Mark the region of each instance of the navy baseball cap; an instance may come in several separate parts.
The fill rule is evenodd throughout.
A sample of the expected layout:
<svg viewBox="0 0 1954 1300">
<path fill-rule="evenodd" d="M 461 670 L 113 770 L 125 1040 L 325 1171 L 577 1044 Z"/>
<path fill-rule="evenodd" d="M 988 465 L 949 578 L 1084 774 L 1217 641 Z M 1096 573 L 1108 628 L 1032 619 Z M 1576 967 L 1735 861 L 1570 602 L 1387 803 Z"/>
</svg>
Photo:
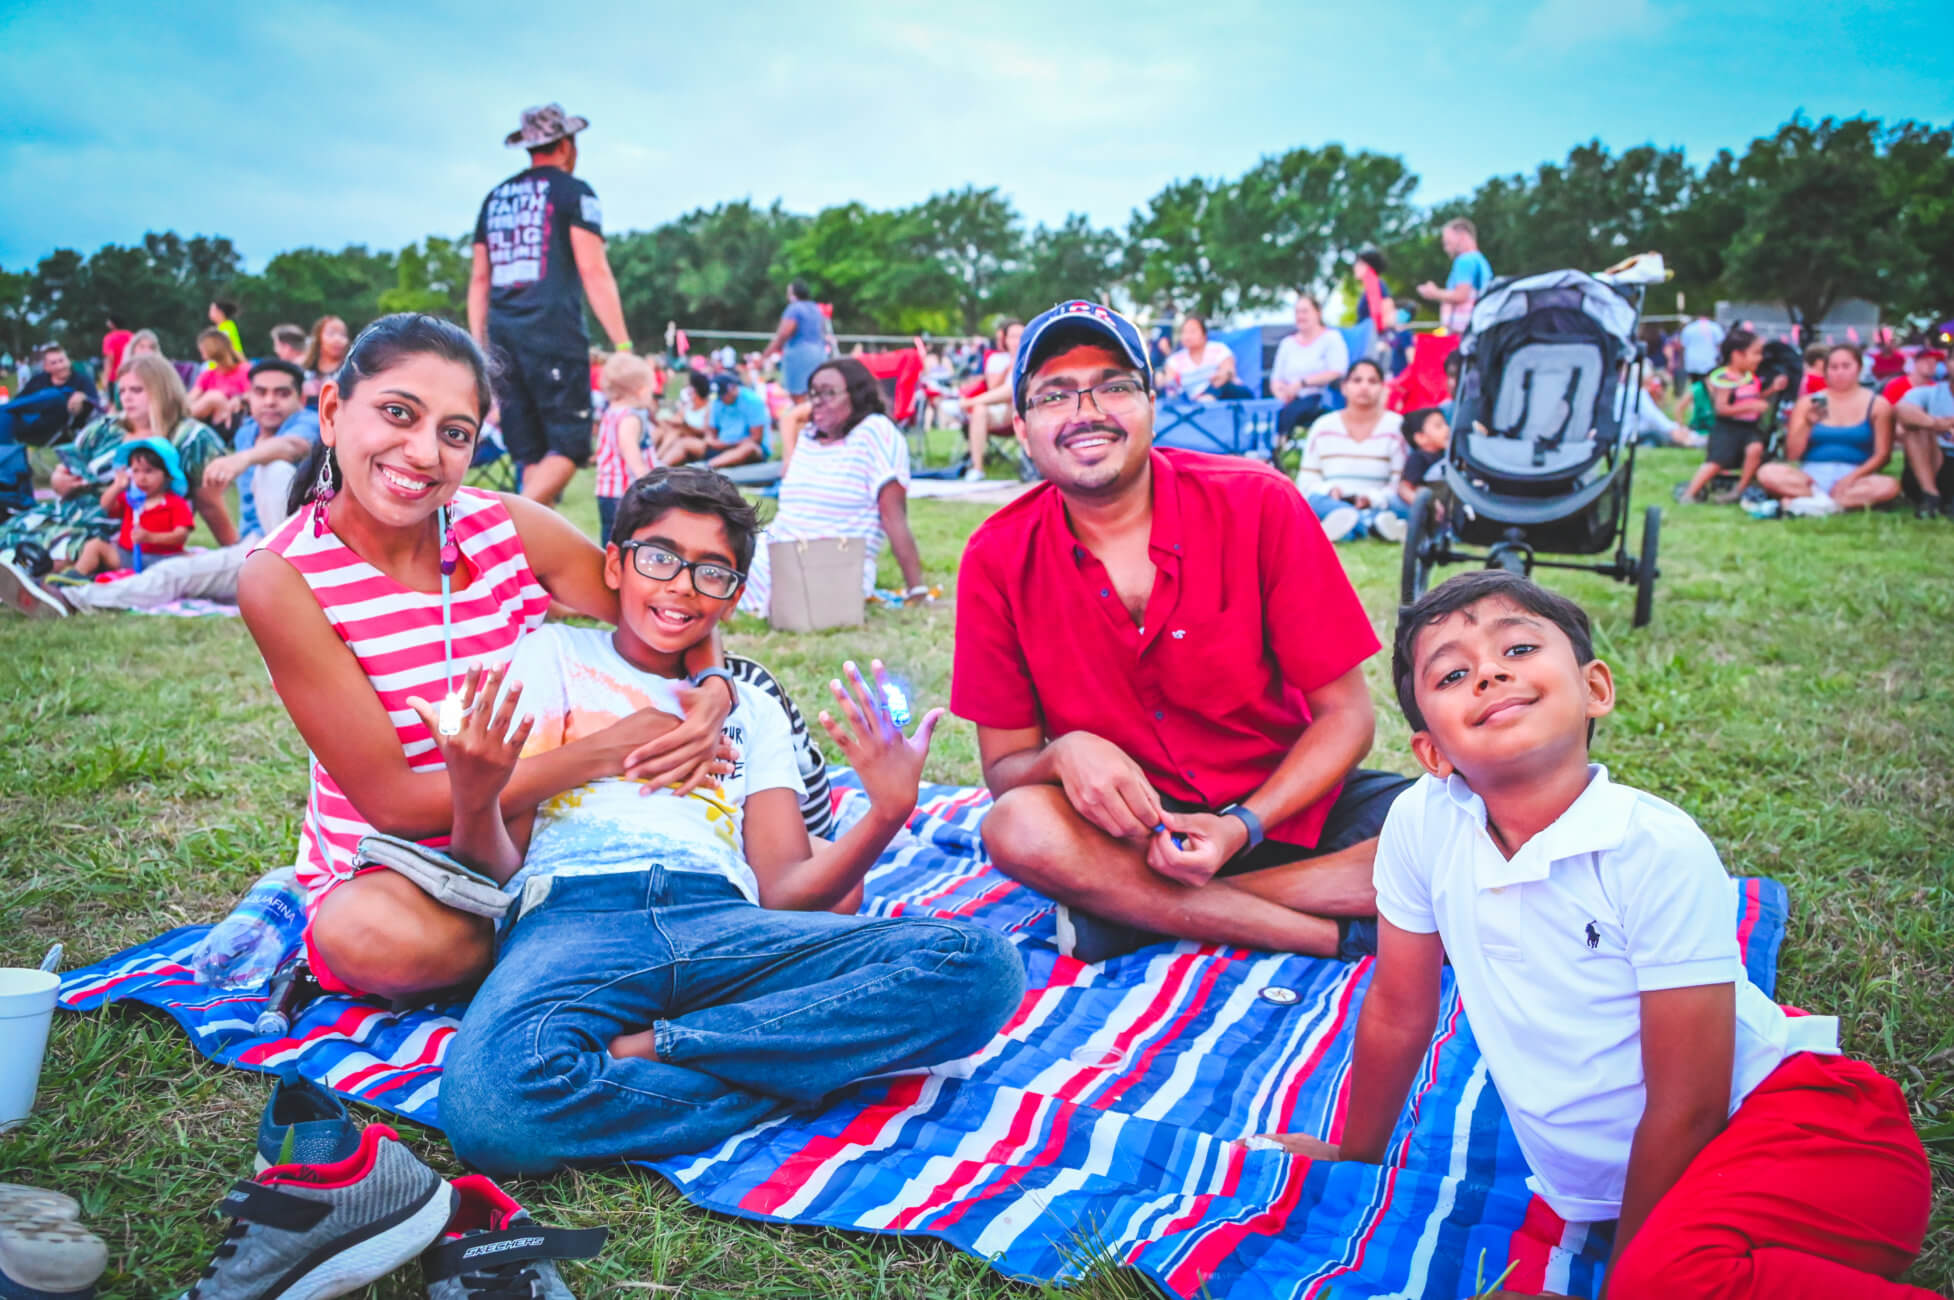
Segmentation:
<svg viewBox="0 0 1954 1300">
<path fill-rule="evenodd" d="M 713 377 L 712 384 L 716 393 L 723 397 L 731 393 L 737 392 L 741 387 L 740 377 L 736 374 L 731 372 L 723 372 Z"/>
<path fill-rule="evenodd" d="M 1024 329 L 1014 363 L 1012 377 L 1014 405 L 1020 414 L 1024 411 L 1026 382 L 1039 363 L 1063 347 L 1089 343 L 1101 344 L 1124 356 L 1141 375 L 1150 392 L 1152 388 L 1152 371 L 1145 342 L 1138 328 L 1127 317 L 1105 306 L 1086 300 L 1072 300 L 1057 305 L 1036 317 Z"/>
</svg>

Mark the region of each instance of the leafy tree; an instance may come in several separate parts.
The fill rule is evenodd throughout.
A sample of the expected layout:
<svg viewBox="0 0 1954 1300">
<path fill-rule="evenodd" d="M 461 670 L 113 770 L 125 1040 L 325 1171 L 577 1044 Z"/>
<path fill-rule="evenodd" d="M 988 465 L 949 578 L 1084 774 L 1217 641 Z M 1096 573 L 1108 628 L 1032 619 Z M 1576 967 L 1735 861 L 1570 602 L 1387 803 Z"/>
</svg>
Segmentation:
<svg viewBox="0 0 1954 1300">
<path fill-rule="evenodd" d="M 1004 278 L 995 297 L 998 305 L 1020 319 L 1026 319 L 1056 303 L 1077 297 L 1106 302 L 1119 286 L 1121 239 L 1115 232 L 1094 228 L 1083 214 L 1072 213 L 1056 229 L 1040 223 L 1027 238 L 1019 267 Z"/>
<path fill-rule="evenodd" d="M 451 239 L 431 235 L 421 244 L 410 244 L 396 256 L 396 285 L 379 293 L 376 306 L 381 313 L 409 311 L 428 313 L 466 324 L 467 292 L 472 268 L 472 237 Z"/>
<path fill-rule="evenodd" d="M 1237 282 L 1235 305 L 1246 308 L 1286 301 L 1297 288 L 1325 288 L 1367 243 L 1387 244 L 1415 223 L 1415 214 L 1408 197 L 1418 181 L 1399 157 L 1346 149 L 1334 143 L 1320 149 L 1300 148 L 1265 158 L 1231 186 L 1227 201 L 1219 206 L 1213 227 L 1218 254 L 1226 260 Z"/>
<path fill-rule="evenodd" d="M 308 329 L 316 319 L 328 315 L 339 316 L 354 333 L 381 312 L 380 294 L 399 285 L 395 254 L 350 244 L 336 253 L 309 247 L 280 253 L 269 260 L 261 274 L 240 279 L 236 294 L 243 308 L 240 323 L 249 350 L 266 348 L 268 331 L 279 323 L 292 323 Z"/>
<path fill-rule="evenodd" d="M 1816 324 L 1844 298 L 1858 296 L 1884 302 L 1892 289 L 1904 293 L 1925 262 L 1921 253 L 1907 241 L 1900 220 L 1904 203 L 1899 187 L 1885 180 L 1890 159 L 1882 153 L 1885 136 L 1878 121 L 1862 118 L 1812 123 L 1799 115 L 1783 125 L 1774 137 L 1754 140 L 1738 167 L 1752 198 L 1744 221 L 1730 241 L 1725 260 L 1725 278 L 1736 293 L 1785 303 L 1795 319 Z"/>
<path fill-rule="evenodd" d="M 874 211 L 857 202 L 823 209 L 783 246 L 774 268 L 776 283 L 804 277 L 817 300 L 832 306 L 837 329 L 871 332 L 953 332 L 959 316 L 955 285 L 941 265 L 917 250 L 920 220 L 914 210 Z"/>
<path fill-rule="evenodd" d="M 1020 218 L 1013 205 L 994 188 L 967 188 L 933 196 L 907 214 L 905 235 L 913 254 L 937 266 L 953 287 L 961 328 L 966 332 L 975 332 L 982 317 L 990 310 L 1001 282 L 1016 266 L 1024 245 Z"/>
<path fill-rule="evenodd" d="M 1233 308 L 1240 298 L 1240 287 L 1229 260 L 1227 208 L 1233 197 L 1231 185 L 1195 177 L 1171 182 L 1128 220 L 1125 267 L 1129 291 L 1136 300 L 1167 312 L 1194 311 L 1209 317 Z"/>
</svg>

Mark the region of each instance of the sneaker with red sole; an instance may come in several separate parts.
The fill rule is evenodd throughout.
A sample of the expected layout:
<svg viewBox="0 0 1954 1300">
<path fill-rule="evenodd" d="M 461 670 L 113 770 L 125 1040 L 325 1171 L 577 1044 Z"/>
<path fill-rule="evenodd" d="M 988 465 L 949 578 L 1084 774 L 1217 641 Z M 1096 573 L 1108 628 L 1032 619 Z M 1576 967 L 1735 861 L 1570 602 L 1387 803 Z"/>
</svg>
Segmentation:
<svg viewBox="0 0 1954 1300">
<path fill-rule="evenodd" d="M 413 1155 L 388 1125 L 370 1124 L 361 1132 L 358 1148 L 345 1159 L 326 1164 L 291 1163 L 271 1166 L 251 1180 L 238 1181 L 219 1209 L 233 1221 L 202 1277 L 187 1290 L 182 1300 L 323 1300 L 358 1290 L 419 1256 L 445 1230 L 460 1200 L 447 1182 Z"/>
<path fill-rule="evenodd" d="M 521 1297 L 536 1300 L 575 1300 L 554 1266 L 553 1260 L 594 1258 L 602 1248 L 609 1230 L 602 1228 L 577 1230 L 545 1227 L 535 1223 L 523 1208 L 484 1175 L 466 1175 L 452 1181 L 460 1202 L 440 1240 L 422 1255 L 422 1271 L 430 1300 L 487 1300 L 491 1297 Z"/>
</svg>

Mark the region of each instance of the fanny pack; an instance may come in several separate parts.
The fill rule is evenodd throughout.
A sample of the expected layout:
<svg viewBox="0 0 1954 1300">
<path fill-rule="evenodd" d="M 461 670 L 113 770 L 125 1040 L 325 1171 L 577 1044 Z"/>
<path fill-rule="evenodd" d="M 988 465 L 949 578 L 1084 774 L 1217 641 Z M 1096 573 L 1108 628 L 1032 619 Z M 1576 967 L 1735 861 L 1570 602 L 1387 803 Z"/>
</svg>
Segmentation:
<svg viewBox="0 0 1954 1300">
<path fill-rule="evenodd" d="M 373 833 L 359 839 L 354 860 L 355 867 L 379 866 L 401 874 L 439 903 L 459 911 L 499 921 L 507 912 L 513 900 L 492 879 L 462 864 L 446 854 L 417 842 L 387 834 Z"/>
</svg>

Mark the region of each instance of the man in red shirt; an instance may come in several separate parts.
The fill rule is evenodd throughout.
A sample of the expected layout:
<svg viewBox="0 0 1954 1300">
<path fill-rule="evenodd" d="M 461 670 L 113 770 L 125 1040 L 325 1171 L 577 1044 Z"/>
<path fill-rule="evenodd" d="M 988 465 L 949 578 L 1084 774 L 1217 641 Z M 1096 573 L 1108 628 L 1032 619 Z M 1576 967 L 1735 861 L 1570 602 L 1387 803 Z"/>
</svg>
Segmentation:
<svg viewBox="0 0 1954 1300">
<path fill-rule="evenodd" d="M 1881 388 L 1880 393 L 1891 405 L 1897 406 L 1900 400 L 1913 389 L 1919 387 L 1932 387 L 1937 381 L 1939 364 L 1946 359 L 1946 354 L 1936 349 L 1922 347 L 1913 355 L 1909 369 L 1888 382 Z"/>
<path fill-rule="evenodd" d="M 1058 901 L 1060 949 L 1091 962 L 1167 937 L 1354 958 L 1374 944 L 1372 859 L 1385 812 L 1408 779 L 1356 768 L 1373 741 L 1373 709 L 1361 666 L 1380 642 L 1312 512 L 1288 479 L 1262 463 L 1152 448 L 1152 377 L 1142 336 L 1123 315 L 1076 300 L 1051 309 L 1026 328 L 1013 369 L 1014 429 L 1046 482 L 984 522 L 966 545 L 960 575 L 951 708 L 977 725 L 985 780 L 997 802 L 984 823 L 984 841 L 1001 871 Z"/>
</svg>

